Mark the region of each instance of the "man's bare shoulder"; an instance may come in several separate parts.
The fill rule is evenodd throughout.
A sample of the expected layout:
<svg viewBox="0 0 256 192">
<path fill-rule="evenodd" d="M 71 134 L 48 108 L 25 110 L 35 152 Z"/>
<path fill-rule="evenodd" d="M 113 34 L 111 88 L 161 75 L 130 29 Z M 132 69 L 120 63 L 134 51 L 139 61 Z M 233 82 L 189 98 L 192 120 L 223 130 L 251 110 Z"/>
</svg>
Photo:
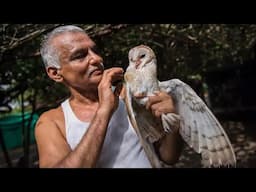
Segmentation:
<svg viewBox="0 0 256 192">
<path fill-rule="evenodd" d="M 51 109 L 47 111 L 46 111 L 40 115 L 39 121 L 53 121 L 64 118 L 63 116 L 63 112 L 61 107 L 59 105 L 59 107 Z"/>
<path fill-rule="evenodd" d="M 64 128 L 65 124 L 64 115 L 61 106 L 58 107 L 53 109 L 51 109 L 41 114 L 37 122 L 36 127 L 37 131 L 39 129 L 43 129 L 49 131 L 50 131 L 49 129 L 59 128 L 63 134 L 64 132 Z"/>
</svg>

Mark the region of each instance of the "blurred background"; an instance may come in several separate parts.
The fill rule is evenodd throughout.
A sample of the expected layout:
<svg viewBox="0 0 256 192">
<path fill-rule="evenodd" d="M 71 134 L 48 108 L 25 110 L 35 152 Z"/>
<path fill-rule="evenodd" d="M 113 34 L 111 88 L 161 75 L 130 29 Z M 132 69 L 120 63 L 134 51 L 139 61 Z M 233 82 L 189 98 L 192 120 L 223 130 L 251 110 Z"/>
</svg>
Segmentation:
<svg viewBox="0 0 256 192">
<path fill-rule="evenodd" d="M 158 60 L 158 77 L 160 81 L 178 78 L 190 85 L 205 102 L 222 124 L 230 139 L 235 151 L 238 160 L 237 167 L 247 168 L 256 166 L 256 93 L 255 88 L 256 78 L 254 74 L 256 58 L 256 25 L 250 24 L 73 24 L 83 28 L 97 44 L 101 55 L 104 59 L 105 67 L 119 66 L 125 69 L 128 65 L 128 50 L 136 45 L 143 44 L 150 46 L 155 52 Z M 38 117 L 45 111 L 56 106 L 69 95 L 62 86 L 55 83 L 47 77 L 40 56 L 39 49 L 42 36 L 54 28 L 64 24 L 0 24 L 0 130 L 0 167 L 38 167 L 38 157 L 35 143 L 34 130 Z M 182 167 L 186 168 L 201 167 L 200 156 L 196 154 L 186 146 L 180 160 L 174 167 Z"/>
</svg>

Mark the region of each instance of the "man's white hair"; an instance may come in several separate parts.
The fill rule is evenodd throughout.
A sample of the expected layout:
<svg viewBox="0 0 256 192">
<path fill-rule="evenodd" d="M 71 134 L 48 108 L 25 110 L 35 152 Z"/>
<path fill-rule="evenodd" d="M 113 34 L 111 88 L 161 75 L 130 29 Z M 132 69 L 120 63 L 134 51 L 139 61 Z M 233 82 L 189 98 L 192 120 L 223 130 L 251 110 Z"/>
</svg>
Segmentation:
<svg viewBox="0 0 256 192">
<path fill-rule="evenodd" d="M 63 33 L 70 32 L 79 32 L 87 34 L 85 32 L 82 28 L 72 25 L 64 25 L 66 26 L 61 26 L 56 28 L 52 31 L 43 37 L 43 39 L 41 45 L 40 52 L 43 62 L 45 66 L 46 67 L 50 66 L 58 68 L 62 67 L 60 65 L 59 58 L 59 54 L 55 47 L 52 45 L 51 41 L 57 36 Z"/>
</svg>

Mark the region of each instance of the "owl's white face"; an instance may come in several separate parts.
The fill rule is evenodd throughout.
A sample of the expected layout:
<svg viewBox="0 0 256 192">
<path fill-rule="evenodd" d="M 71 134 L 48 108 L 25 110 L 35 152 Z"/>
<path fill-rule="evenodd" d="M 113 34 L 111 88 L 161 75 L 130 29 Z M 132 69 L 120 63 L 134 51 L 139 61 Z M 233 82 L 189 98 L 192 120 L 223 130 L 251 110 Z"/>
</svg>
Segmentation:
<svg viewBox="0 0 256 192">
<path fill-rule="evenodd" d="M 135 47 L 130 50 L 128 55 L 129 61 L 129 66 L 134 68 L 136 69 L 140 69 L 144 67 L 146 65 L 153 62 L 151 61 L 155 59 L 155 55 L 152 49 L 147 46 L 143 45 L 140 45 Z"/>
</svg>

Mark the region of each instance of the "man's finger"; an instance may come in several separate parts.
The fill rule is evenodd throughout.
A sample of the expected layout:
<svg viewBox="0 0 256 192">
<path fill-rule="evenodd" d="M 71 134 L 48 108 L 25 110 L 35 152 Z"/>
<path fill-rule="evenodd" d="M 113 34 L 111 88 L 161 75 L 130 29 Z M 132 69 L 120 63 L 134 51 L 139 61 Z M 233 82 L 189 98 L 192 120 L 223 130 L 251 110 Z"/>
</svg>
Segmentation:
<svg viewBox="0 0 256 192">
<path fill-rule="evenodd" d="M 116 87 L 114 91 L 115 96 L 119 96 L 121 92 L 123 84 L 124 83 L 120 82 L 116 85 Z"/>
<path fill-rule="evenodd" d="M 151 104 L 152 105 L 161 101 L 162 101 L 162 98 L 158 96 L 149 96 L 148 98 L 148 102 L 146 104 L 146 109 L 147 109 L 151 108 Z"/>
</svg>

